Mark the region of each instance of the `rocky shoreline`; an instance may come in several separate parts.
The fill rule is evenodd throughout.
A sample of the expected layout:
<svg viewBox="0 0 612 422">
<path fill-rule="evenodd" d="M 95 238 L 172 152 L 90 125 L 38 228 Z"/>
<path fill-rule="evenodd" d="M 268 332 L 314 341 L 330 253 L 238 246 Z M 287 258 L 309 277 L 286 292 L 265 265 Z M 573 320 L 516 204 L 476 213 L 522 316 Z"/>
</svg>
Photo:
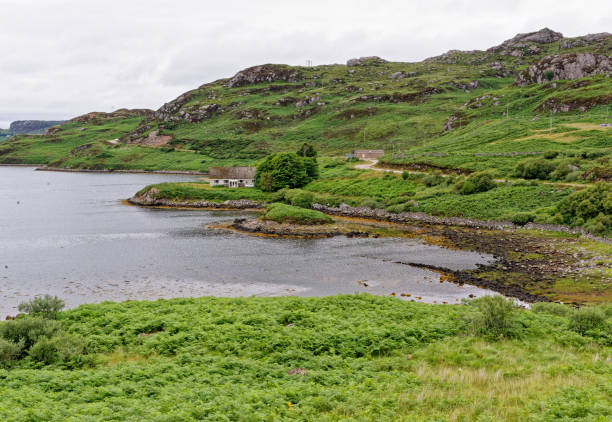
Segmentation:
<svg viewBox="0 0 612 422">
<path fill-rule="evenodd" d="M 279 237 L 308 238 L 330 238 L 335 236 L 358 237 L 372 237 L 376 238 L 380 235 L 364 231 L 347 229 L 336 225 L 303 225 L 282 223 L 278 223 L 274 221 L 253 219 L 237 218 L 232 223 L 220 228 L 230 228 L 239 232 L 251 234 L 258 234 Z"/>
<path fill-rule="evenodd" d="M 159 198 L 155 198 L 155 188 L 151 188 L 145 195 L 139 196 L 136 195 L 128 199 L 127 202 L 133 205 L 159 207 L 187 208 L 210 209 L 224 209 L 247 210 L 256 210 L 263 209 L 264 205 L 259 202 L 245 199 L 235 200 L 228 200 L 221 203 L 203 200 L 201 201 L 182 201 Z"/>
<path fill-rule="evenodd" d="M 331 215 L 358 218 L 362 218 L 399 223 L 419 223 L 477 228 L 484 228 L 494 230 L 504 230 L 531 229 L 543 231 L 553 231 L 562 232 L 570 234 L 578 234 L 587 238 L 607 243 L 612 243 L 612 239 L 594 236 L 589 233 L 581 227 L 570 227 L 562 225 L 558 225 L 528 222 L 526 225 L 520 226 L 508 221 L 481 220 L 456 217 L 439 217 L 420 212 L 404 212 L 397 214 L 390 213 L 382 209 L 373 209 L 366 207 L 352 207 L 342 203 L 339 207 L 330 207 L 318 204 L 313 204 L 312 209 Z"/>
</svg>

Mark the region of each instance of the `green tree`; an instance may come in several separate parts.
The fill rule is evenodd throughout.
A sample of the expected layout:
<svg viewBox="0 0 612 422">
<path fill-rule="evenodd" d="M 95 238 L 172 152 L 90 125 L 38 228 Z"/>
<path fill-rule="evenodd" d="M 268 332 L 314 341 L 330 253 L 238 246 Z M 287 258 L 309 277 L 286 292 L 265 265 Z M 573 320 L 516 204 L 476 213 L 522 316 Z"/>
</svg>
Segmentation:
<svg viewBox="0 0 612 422">
<path fill-rule="evenodd" d="M 298 156 L 307 157 L 316 157 L 317 153 L 313 146 L 305 142 L 302 146 L 296 153 Z"/>
<path fill-rule="evenodd" d="M 257 167 L 255 178 L 255 185 L 263 190 L 272 191 L 276 191 L 283 188 L 298 188 L 306 184 L 310 181 L 303 158 L 294 153 L 285 152 L 269 155 L 262 164 Z"/>
</svg>

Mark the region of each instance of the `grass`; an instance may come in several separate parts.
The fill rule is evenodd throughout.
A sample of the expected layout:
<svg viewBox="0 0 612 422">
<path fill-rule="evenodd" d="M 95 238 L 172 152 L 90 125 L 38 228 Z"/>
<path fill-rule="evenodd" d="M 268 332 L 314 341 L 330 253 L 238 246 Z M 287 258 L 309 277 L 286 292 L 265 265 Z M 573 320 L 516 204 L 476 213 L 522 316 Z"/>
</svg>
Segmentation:
<svg viewBox="0 0 612 422">
<path fill-rule="evenodd" d="M 322 212 L 279 203 L 274 203 L 267 206 L 266 212 L 260 217 L 264 220 L 269 220 L 281 223 L 286 223 L 303 225 L 328 224 L 333 222 L 332 218 Z"/>
<path fill-rule="evenodd" d="M 467 321 L 478 312 L 473 306 L 431 305 L 365 295 L 318 298 L 198 298 L 85 305 L 59 314 L 59 320 L 70 334 L 82 337 L 92 358 L 90 365 L 77 369 L 63 369 L 57 365 L 33 366 L 26 361 L 0 371 L 0 417 L 4 420 L 220 420 L 432 420 L 451 421 L 474 420 L 539 421 L 552 420 L 607 420 L 612 414 L 612 386 L 609 375 L 612 350 L 606 339 L 581 335 L 569 329 L 571 317 L 515 310 L 513 316 L 523 328 L 521 337 L 513 340 L 490 340 L 471 335 Z"/>
</svg>

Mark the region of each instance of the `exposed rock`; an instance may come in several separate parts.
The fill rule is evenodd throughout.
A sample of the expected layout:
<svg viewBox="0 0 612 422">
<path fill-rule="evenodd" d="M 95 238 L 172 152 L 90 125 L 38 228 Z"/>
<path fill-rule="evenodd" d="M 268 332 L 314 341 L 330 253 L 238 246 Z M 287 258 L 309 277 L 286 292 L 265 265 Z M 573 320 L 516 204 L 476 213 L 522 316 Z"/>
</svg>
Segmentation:
<svg viewBox="0 0 612 422">
<path fill-rule="evenodd" d="M 172 140 L 172 136 L 166 135 L 160 135 L 158 130 L 152 130 L 147 137 L 132 139 L 128 141 L 129 143 L 142 145 L 155 147 L 158 146 L 162 146 L 168 144 Z"/>
<path fill-rule="evenodd" d="M 254 201 L 245 199 L 233 200 L 228 200 L 222 203 L 213 202 L 204 200 L 200 201 L 179 201 L 163 198 L 158 198 L 160 192 L 157 188 L 153 187 L 141 194 L 128 199 L 128 202 L 138 205 L 149 206 L 185 207 L 202 208 L 227 209 L 260 209 L 264 207 L 261 203 Z"/>
<path fill-rule="evenodd" d="M 26 134 L 35 132 L 39 132 L 51 127 L 57 125 L 64 123 L 64 121 L 53 121 L 31 120 L 24 120 L 20 121 L 15 121 L 10 124 L 9 131 L 13 134 Z"/>
<path fill-rule="evenodd" d="M 535 43 L 545 44 L 560 40 L 563 36 L 561 33 L 553 31 L 548 28 L 544 28 L 538 31 L 527 33 L 519 33 L 514 37 L 510 39 L 505 41 L 500 45 L 489 49 L 494 51 L 498 49 L 502 49 L 510 46 L 514 46 L 520 43 L 534 42 Z"/>
<path fill-rule="evenodd" d="M 598 74 L 612 73 L 612 59 L 604 55 L 596 55 L 589 53 L 580 53 L 576 54 L 568 54 L 547 56 L 529 67 L 518 75 L 516 82 L 519 86 L 523 86 L 534 83 L 541 83 L 555 80 L 576 79 Z"/>
<path fill-rule="evenodd" d="M 299 100 L 295 103 L 295 108 L 300 108 L 320 101 L 320 96 L 315 96 L 311 97 L 307 97 Z"/>
<path fill-rule="evenodd" d="M 228 86 L 230 88 L 266 82 L 275 82 L 279 81 L 290 82 L 296 82 L 302 80 L 302 74 L 297 70 L 293 69 L 286 65 L 266 64 L 245 69 L 239 72 L 229 81 Z"/>
<path fill-rule="evenodd" d="M 590 44 L 597 43 L 612 37 L 612 34 L 605 32 L 600 33 L 590 34 L 580 37 L 565 39 L 561 42 L 561 48 L 565 49 L 579 47 L 584 46 Z"/>
<path fill-rule="evenodd" d="M 395 72 L 390 75 L 389 78 L 394 80 L 398 80 L 403 79 L 408 77 L 412 77 L 416 76 L 416 72 L 405 72 L 399 71 L 401 72 Z"/>
<path fill-rule="evenodd" d="M 429 87 L 421 91 L 412 93 L 405 93 L 395 92 L 391 94 L 371 95 L 362 95 L 352 100 L 352 102 L 388 102 L 393 103 L 416 102 L 423 102 L 427 101 L 429 96 L 442 92 L 437 87 Z"/>
<path fill-rule="evenodd" d="M 374 65 L 387 63 L 387 61 L 377 56 L 365 56 L 367 57 L 353 58 L 348 60 L 346 64 L 348 66 Z"/>
<path fill-rule="evenodd" d="M 424 60 L 424 62 L 433 62 L 449 64 L 456 64 L 460 62 L 465 62 L 468 64 L 474 64 L 479 62 L 483 60 L 482 54 L 478 54 L 483 52 L 476 50 L 464 51 L 462 50 L 452 49 L 440 55 L 431 57 Z"/>
<path fill-rule="evenodd" d="M 47 135 L 48 136 L 57 134 L 58 133 L 63 130 L 61 127 L 57 126 L 54 126 L 47 129 L 46 128 L 45 135 Z"/>
<path fill-rule="evenodd" d="M 164 104 L 155 112 L 154 117 L 161 121 L 165 121 L 180 120 L 180 118 L 175 115 L 186 103 L 192 99 L 195 94 L 193 90 L 184 94 L 169 102 Z"/>
<path fill-rule="evenodd" d="M 497 46 L 491 47 L 487 51 L 495 52 L 501 55 L 508 55 L 516 57 L 521 57 L 525 55 L 529 55 L 538 54 L 541 50 L 539 47 L 533 44 L 548 44 L 559 40 L 564 37 L 561 33 L 553 31 L 548 28 L 544 28 L 538 31 L 527 33 L 521 33 Z"/>
<path fill-rule="evenodd" d="M 84 124 L 92 123 L 93 124 L 100 123 L 104 120 L 108 120 L 121 119 L 138 116 L 143 117 L 152 117 L 154 112 L 149 109 L 127 109 L 123 108 L 109 113 L 101 112 L 92 112 L 73 118 L 68 122 L 76 122 Z"/>
<path fill-rule="evenodd" d="M 465 92 L 469 92 L 479 87 L 477 86 L 479 85 L 477 80 L 472 81 L 466 84 L 463 84 L 455 82 L 450 82 L 449 85 L 462 90 Z"/>
</svg>

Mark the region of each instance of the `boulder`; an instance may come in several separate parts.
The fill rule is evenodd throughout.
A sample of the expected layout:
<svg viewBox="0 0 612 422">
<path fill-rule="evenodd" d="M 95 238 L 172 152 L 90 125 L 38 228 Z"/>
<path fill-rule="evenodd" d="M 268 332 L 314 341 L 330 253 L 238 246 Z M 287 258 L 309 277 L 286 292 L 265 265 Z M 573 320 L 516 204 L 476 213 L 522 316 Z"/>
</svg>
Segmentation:
<svg viewBox="0 0 612 422">
<path fill-rule="evenodd" d="M 387 61 L 377 56 L 365 56 L 367 57 L 353 58 L 348 60 L 346 64 L 348 66 L 354 66 L 371 65 L 382 64 L 387 63 Z"/>
<path fill-rule="evenodd" d="M 228 83 L 228 88 L 238 87 L 246 85 L 268 82 L 275 82 L 279 81 L 288 82 L 296 82 L 301 80 L 302 76 L 301 72 L 286 65 L 266 64 L 245 69 L 237 73 Z"/>
<path fill-rule="evenodd" d="M 577 79 L 598 74 L 608 74 L 612 73 L 612 58 L 604 55 L 597 55 L 590 53 L 580 53 L 576 54 L 568 54 L 547 56 L 529 67 L 518 75 L 516 82 L 519 86 L 525 86 L 534 83 L 542 83 L 554 80 L 568 80 Z"/>
</svg>

